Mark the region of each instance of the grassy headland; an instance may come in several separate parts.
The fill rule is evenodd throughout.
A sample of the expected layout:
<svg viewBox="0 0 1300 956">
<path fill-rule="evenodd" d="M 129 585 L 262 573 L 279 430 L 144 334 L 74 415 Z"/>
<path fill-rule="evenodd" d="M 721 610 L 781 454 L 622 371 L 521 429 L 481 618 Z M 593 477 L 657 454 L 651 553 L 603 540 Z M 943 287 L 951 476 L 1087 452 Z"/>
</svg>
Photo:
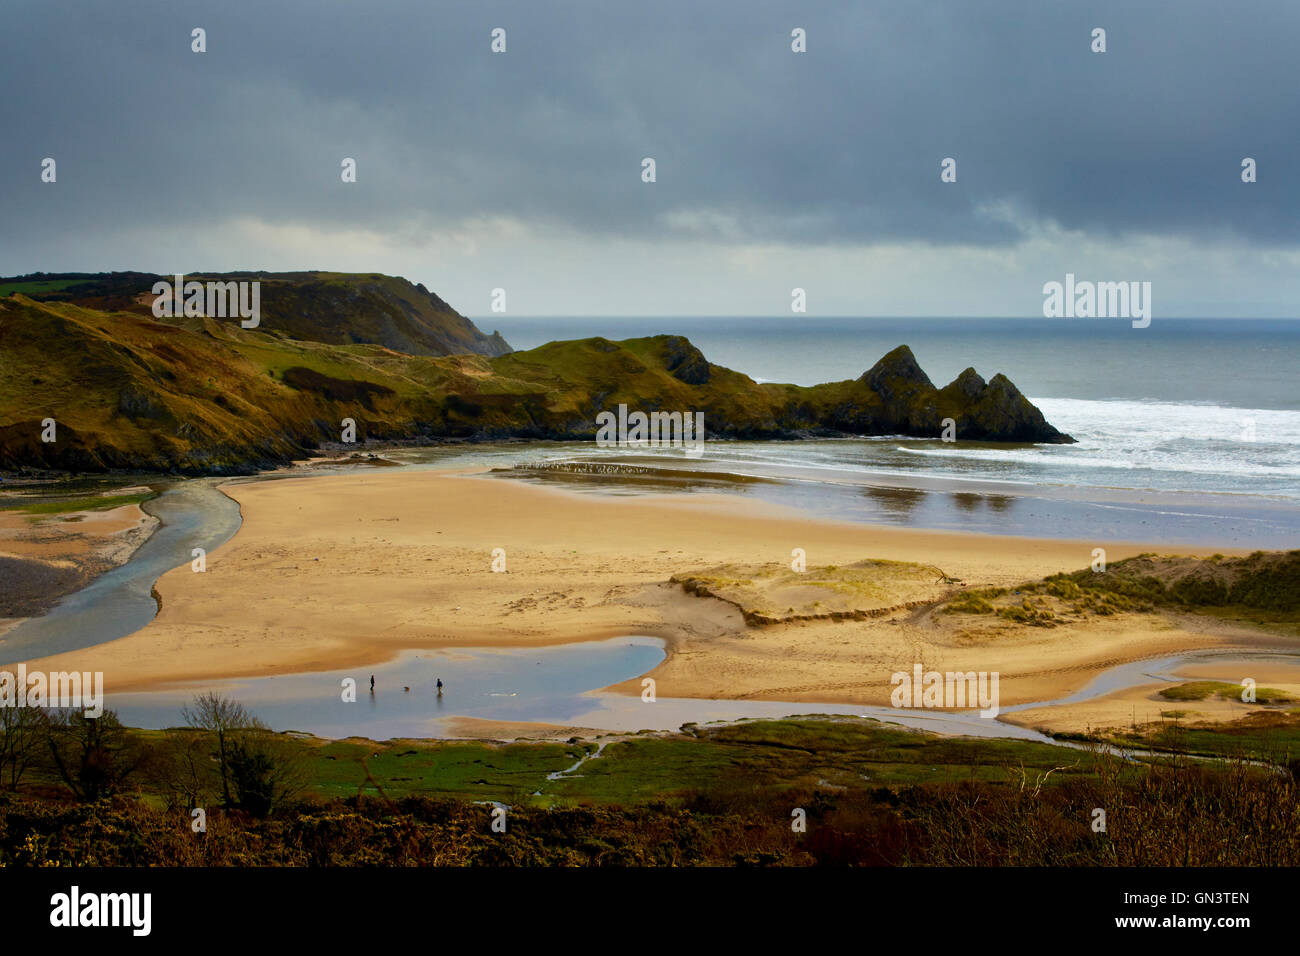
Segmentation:
<svg viewBox="0 0 1300 956">
<path fill-rule="evenodd" d="M 621 404 L 645 412 L 702 412 L 711 437 L 772 438 L 819 434 L 940 436 L 945 418 L 953 418 L 959 440 L 1068 442 L 1001 373 L 986 382 L 970 368 L 945 388 L 936 388 L 902 345 L 857 379 L 809 387 L 763 383 L 711 363 L 684 337 L 663 336 L 615 342 L 602 338 L 555 342 L 521 353 L 481 336 L 464 318 L 436 310 L 430 293 L 392 277 L 247 273 L 217 278 L 257 278 L 265 283 L 261 326 L 244 330 L 237 320 L 191 317 L 156 319 L 149 312 L 148 276 L 139 275 L 111 293 L 75 295 L 71 287 L 39 299 L 16 292 L 0 299 L 0 361 L 8 371 L 0 386 L 0 467 L 86 471 L 121 469 L 207 473 L 247 472 L 305 457 L 324 442 L 339 442 L 344 418 L 356 422 L 356 440 L 411 441 L 506 438 L 592 439 L 597 415 Z M 43 420 L 57 421 L 56 441 L 42 441 Z"/>
</svg>

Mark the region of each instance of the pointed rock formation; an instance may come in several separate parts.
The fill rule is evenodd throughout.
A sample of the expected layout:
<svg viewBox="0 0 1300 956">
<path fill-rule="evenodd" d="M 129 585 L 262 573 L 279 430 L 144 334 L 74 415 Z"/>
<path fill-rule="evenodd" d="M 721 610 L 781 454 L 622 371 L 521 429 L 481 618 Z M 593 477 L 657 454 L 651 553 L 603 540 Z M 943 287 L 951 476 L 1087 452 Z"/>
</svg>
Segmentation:
<svg viewBox="0 0 1300 956">
<path fill-rule="evenodd" d="M 1039 409 L 1031 403 L 1005 375 L 998 373 L 987 383 L 971 368 L 967 368 L 951 383 L 938 392 L 938 405 L 946 417 L 952 417 L 956 424 L 957 440 L 975 440 L 1019 442 L 1074 443 L 1073 438 L 1060 432 L 1047 422 Z"/>
<path fill-rule="evenodd" d="M 918 364 L 909 346 L 904 344 L 897 347 L 885 355 L 869 370 L 858 379 L 878 394 L 887 402 L 909 394 L 915 394 L 918 389 L 933 389 L 934 385 Z"/>
</svg>

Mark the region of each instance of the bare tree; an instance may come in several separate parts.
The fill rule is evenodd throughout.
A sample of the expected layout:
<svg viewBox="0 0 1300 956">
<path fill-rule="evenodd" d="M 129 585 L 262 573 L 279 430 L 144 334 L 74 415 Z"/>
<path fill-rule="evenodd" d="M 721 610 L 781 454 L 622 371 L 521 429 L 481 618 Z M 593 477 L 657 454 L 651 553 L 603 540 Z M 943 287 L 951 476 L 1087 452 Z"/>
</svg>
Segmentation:
<svg viewBox="0 0 1300 956">
<path fill-rule="evenodd" d="M 192 706 L 182 708 L 182 716 L 189 727 L 206 732 L 216 749 L 214 755 L 217 759 L 223 803 L 227 806 L 233 806 L 231 787 L 231 765 L 234 744 L 238 736 L 245 731 L 265 728 L 240 703 L 210 691 L 196 697 Z"/>
<path fill-rule="evenodd" d="M 43 709 L 22 707 L 0 707 L 0 785 L 10 790 L 16 790 L 26 770 L 40 757 L 46 736 L 48 719 Z"/>
<path fill-rule="evenodd" d="M 211 740 L 207 733 L 187 727 L 170 729 L 166 732 L 159 748 L 155 774 L 156 783 L 167 795 L 171 807 L 183 806 L 187 809 L 208 806 L 208 797 L 216 795 L 219 785 L 218 776 L 213 770 L 214 757 L 211 747 Z"/>
<path fill-rule="evenodd" d="M 80 709 L 52 710 L 47 721 L 45 735 L 51 767 L 79 800 L 94 801 L 117 792 L 127 777 L 141 767 L 148 755 L 147 750 L 132 739 L 113 711 L 106 711 L 98 718 L 86 717 Z"/>
<path fill-rule="evenodd" d="M 208 692 L 196 698 L 192 707 L 183 708 L 183 716 L 189 726 L 200 732 L 217 766 L 223 806 L 243 809 L 260 816 L 269 815 L 277 805 L 300 791 L 306 782 L 305 763 L 301 746 L 283 735 L 275 733 L 237 702 Z"/>
</svg>

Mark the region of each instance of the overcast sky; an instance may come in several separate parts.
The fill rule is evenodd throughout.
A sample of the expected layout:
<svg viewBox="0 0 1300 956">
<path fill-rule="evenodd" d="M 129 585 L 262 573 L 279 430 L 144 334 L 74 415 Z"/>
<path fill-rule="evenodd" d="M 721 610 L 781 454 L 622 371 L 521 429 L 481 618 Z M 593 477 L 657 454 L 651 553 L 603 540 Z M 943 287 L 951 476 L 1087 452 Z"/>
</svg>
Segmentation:
<svg viewBox="0 0 1300 956">
<path fill-rule="evenodd" d="M 554 0 L 404 0 L 5 2 L 0 54 L 0 273 L 115 270 L 180 271 L 319 269 L 395 273 L 423 283 L 468 315 L 490 319 L 491 290 L 504 287 L 509 315 L 789 315 L 792 287 L 805 288 L 810 315 L 1042 315 L 1043 283 L 1065 278 L 1151 281 L 1154 315 L 1293 316 L 1300 314 L 1300 2 L 1064 2 L 1055 0 L 842 2 Z M 1242 158 L 1258 161 L 1258 182 L 1241 182 Z M 57 183 L 40 182 L 43 158 L 57 160 Z M 357 183 L 341 182 L 342 158 L 357 160 Z M 206 29 L 207 53 L 191 52 L 192 28 Z M 940 182 L 943 158 L 957 160 L 957 182 Z M 807 53 L 791 52 L 793 28 L 806 29 Z M 642 158 L 655 158 L 657 182 L 642 183 Z M 1107 53 L 1091 52 L 1093 28 L 1105 28 Z M 506 53 L 490 51 L 495 27 L 506 30 Z"/>
</svg>

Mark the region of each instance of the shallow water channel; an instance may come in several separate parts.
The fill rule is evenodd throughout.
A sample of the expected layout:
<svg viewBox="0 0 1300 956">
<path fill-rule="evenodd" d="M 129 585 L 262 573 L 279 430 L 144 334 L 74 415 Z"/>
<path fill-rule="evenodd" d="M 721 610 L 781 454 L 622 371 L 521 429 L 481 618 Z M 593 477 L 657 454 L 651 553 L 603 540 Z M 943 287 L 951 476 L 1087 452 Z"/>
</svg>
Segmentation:
<svg viewBox="0 0 1300 956">
<path fill-rule="evenodd" d="M 126 563 L 100 576 L 83 589 L 67 596 L 43 616 L 29 619 L 0 638 L 0 665 L 85 648 L 129 635 L 147 625 L 157 614 L 157 603 L 152 594 L 153 585 L 163 573 L 192 561 L 192 548 L 203 548 L 208 554 L 229 540 L 241 526 L 239 505 L 215 487 L 219 479 L 200 479 L 177 484 L 142 506 L 145 511 L 159 518 L 161 523 Z"/>
</svg>

